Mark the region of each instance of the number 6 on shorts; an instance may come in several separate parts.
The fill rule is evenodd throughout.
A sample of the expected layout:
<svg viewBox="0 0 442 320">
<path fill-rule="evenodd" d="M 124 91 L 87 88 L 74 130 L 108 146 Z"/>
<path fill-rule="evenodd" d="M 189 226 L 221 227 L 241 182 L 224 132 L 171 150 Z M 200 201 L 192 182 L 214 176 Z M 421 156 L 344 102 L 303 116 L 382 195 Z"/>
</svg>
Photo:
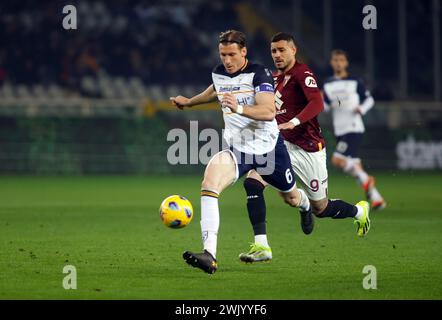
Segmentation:
<svg viewBox="0 0 442 320">
<path fill-rule="evenodd" d="M 293 179 L 293 177 L 290 169 L 287 169 L 285 173 L 286 179 L 286 180 L 288 183 L 292 183 Z"/>
</svg>

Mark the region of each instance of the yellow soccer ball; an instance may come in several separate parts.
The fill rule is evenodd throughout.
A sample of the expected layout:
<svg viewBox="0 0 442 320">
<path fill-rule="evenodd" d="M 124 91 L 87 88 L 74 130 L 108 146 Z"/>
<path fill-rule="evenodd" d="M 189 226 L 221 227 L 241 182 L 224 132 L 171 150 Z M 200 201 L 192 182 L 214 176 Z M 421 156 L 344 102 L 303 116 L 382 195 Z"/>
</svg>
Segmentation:
<svg viewBox="0 0 442 320">
<path fill-rule="evenodd" d="M 193 209 L 192 205 L 188 199 L 179 195 L 172 195 L 163 200 L 160 207 L 159 214 L 160 212 L 160 217 L 164 225 L 171 228 L 182 228 L 186 226 L 191 222 L 193 215 Z"/>
</svg>

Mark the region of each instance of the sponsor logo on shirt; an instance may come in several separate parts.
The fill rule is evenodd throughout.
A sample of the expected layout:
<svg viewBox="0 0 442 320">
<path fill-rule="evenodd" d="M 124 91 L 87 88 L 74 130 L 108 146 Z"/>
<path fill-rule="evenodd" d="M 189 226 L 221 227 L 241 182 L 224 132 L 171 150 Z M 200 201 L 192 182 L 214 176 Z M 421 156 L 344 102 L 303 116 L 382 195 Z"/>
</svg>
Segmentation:
<svg viewBox="0 0 442 320">
<path fill-rule="evenodd" d="M 308 87 L 312 88 L 316 88 L 317 86 L 317 84 L 315 80 L 312 76 L 307 76 L 305 79 L 305 85 Z"/>
<path fill-rule="evenodd" d="M 219 89 L 219 91 L 220 93 L 225 92 L 229 92 L 238 91 L 240 90 L 240 86 L 221 86 Z"/>
</svg>

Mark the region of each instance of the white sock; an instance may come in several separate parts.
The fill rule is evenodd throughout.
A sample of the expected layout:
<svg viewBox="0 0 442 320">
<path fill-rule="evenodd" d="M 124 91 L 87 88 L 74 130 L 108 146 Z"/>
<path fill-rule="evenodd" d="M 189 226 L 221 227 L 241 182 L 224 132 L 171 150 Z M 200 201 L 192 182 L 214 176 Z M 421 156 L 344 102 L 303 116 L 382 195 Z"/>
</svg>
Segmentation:
<svg viewBox="0 0 442 320">
<path fill-rule="evenodd" d="M 381 201 L 382 199 L 382 197 L 378 191 L 374 186 L 369 192 L 369 196 L 371 201 Z"/>
<path fill-rule="evenodd" d="M 255 235 L 255 243 L 259 244 L 266 247 L 270 247 L 268 243 L 267 237 L 266 234 L 262 234 L 260 235 Z"/>
<path fill-rule="evenodd" d="M 216 257 L 217 237 L 220 221 L 219 215 L 218 198 L 217 199 L 218 193 L 207 190 L 203 190 L 201 197 L 201 225 L 203 246 L 205 250 L 206 250 L 212 254 L 214 258 Z M 213 196 L 206 195 L 209 193 L 213 195 Z"/>
<path fill-rule="evenodd" d="M 303 189 L 298 189 L 298 192 L 299 190 L 301 196 L 301 200 L 299 206 L 299 208 L 303 211 L 308 211 L 310 208 L 310 202 L 306 194 Z"/>
<path fill-rule="evenodd" d="M 365 171 L 361 170 L 354 172 L 354 176 L 361 185 L 364 185 L 368 180 L 368 175 Z"/>
<path fill-rule="evenodd" d="M 357 210 L 357 212 L 354 218 L 356 219 L 360 219 L 358 218 L 362 217 L 363 213 L 363 208 L 361 206 L 357 205 L 356 204 Z"/>
<path fill-rule="evenodd" d="M 208 251 L 216 260 L 217 237 L 217 233 L 212 231 L 202 231 L 202 235 L 203 243 L 204 250 Z"/>
</svg>

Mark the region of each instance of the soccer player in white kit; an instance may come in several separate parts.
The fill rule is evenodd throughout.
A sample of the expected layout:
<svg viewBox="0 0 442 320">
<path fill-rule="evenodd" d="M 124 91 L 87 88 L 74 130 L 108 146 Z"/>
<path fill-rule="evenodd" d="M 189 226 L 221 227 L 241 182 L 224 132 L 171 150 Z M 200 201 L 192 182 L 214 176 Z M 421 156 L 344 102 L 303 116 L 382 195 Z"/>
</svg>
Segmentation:
<svg viewBox="0 0 442 320">
<path fill-rule="evenodd" d="M 365 129 L 362 118 L 374 105 L 374 100 L 360 79 L 350 76 L 347 70 L 349 64 L 347 53 L 342 50 L 338 49 L 332 51 L 330 63 L 335 75 L 325 81 L 323 87 L 324 104 L 327 111 L 331 109 L 333 120 L 334 132 L 337 139 L 337 144 L 331 160 L 332 164 L 336 167 L 354 177 L 364 190 L 367 198 L 371 203 L 372 209 L 383 209 L 387 204 L 375 186 L 375 179 L 364 170 L 358 154 L 359 149 Z"/>
<path fill-rule="evenodd" d="M 275 118 L 276 111 L 274 99 L 273 79 L 270 71 L 261 65 L 248 62 L 245 34 L 235 30 L 230 30 L 220 34 L 218 50 L 222 64 L 215 67 L 212 73 L 213 84 L 208 87 L 205 91 L 189 99 L 182 96 L 170 97 L 172 103 L 180 109 L 219 100 L 221 104 L 225 126 L 224 138 L 229 145 L 229 149 L 223 150 L 213 156 L 206 167 L 201 187 L 201 226 L 204 251 L 200 253 L 186 251 L 183 255 L 184 260 L 193 267 L 197 267 L 210 274 L 214 273 L 218 267 L 216 258 L 217 236 L 219 225 L 219 213 L 218 198 L 221 192 L 239 178 L 251 170 L 256 170 L 266 182 L 278 190 L 286 203 L 305 212 L 310 211 L 310 203 L 304 191 L 296 189 L 295 176 L 286 147 L 280 135 Z"/>
</svg>

